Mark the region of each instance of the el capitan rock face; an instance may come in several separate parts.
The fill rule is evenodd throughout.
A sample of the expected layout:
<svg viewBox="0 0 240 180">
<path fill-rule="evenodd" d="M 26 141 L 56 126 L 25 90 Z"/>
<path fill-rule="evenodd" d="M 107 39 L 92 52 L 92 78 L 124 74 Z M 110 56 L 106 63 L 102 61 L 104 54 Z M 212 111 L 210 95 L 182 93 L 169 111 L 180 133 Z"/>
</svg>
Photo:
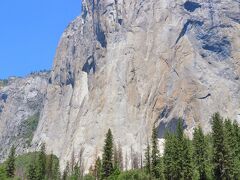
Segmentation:
<svg viewBox="0 0 240 180">
<path fill-rule="evenodd" d="M 174 128 L 176 120 L 180 115 L 185 121 L 187 134 L 191 135 L 192 130 L 195 126 L 200 124 L 206 132 L 210 131 L 209 121 L 212 114 L 217 111 L 236 120 L 240 121 L 240 84 L 239 80 L 240 70 L 239 61 L 240 55 L 239 2 L 232 0 L 228 1 L 214 0 L 205 1 L 145 0 L 83 0 L 83 6 L 82 15 L 70 24 L 64 33 L 59 43 L 45 103 L 39 126 L 33 142 L 36 146 L 42 142 L 46 142 L 48 152 L 52 151 L 61 158 L 62 165 L 70 159 L 73 151 L 76 155 L 81 147 L 85 148 L 84 155 L 87 168 L 92 163 L 97 154 L 101 154 L 105 134 L 110 127 L 113 132 L 116 144 L 121 144 L 124 153 L 129 155 L 131 149 L 137 153 L 142 151 L 149 136 L 154 122 L 159 128 L 159 138 L 163 137 L 165 127 Z"/>
<path fill-rule="evenodd" d="M 201 124 L 205 132 L 210 132 L 210 116 L 218 110 L 222 115 L 240 121 L 240 66 L 239 62 L 240 58 L 240 2 L 232 0 L 211 0 L 207 1 L 201 0 L 188 1 L 178 0 L 83 0 L 83 6 L 82 15 L 74 20 L 64 32 L 59 44 L 54 62 L 53 69 L 49 79 L 46 95 L 41 113 L 38 127 L 33 139 L 32 145 L 37 148 L 42 142 L 46 143 L 47 151 L 55 154 L 60 157 L 62 169 L 66 162 L 70 160 L 74 151 L 77 158 L 79 149 L 84 147 L 84 153 L 86 169 L 92 164 L 97 155 L 101 153 L 106 131 L 111 127 L 115 142 L 123 147 L 123 155 L 142 152 L 149 137 L 154 123 L 158 128 L 159 139 L 163 137 L 165 127 L 174 129 L 177 118 L 182 117 L 185 122 L 186 133 L 190 136 L 194 127 Z"/>
</svg>

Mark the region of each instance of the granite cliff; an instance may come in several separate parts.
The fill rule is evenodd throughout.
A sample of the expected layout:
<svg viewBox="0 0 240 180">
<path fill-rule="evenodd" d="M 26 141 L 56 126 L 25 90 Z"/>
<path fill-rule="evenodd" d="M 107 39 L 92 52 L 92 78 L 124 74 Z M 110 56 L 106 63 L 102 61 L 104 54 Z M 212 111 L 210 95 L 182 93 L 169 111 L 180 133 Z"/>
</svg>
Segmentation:
<svg viewBox="0 0 240 180">
<path fill-rule="evenodd" d="M 7 155 L 9 151 L 11 146 L 16 146 L 17 153 L 21 154 L 29 150 L 31 146 L 31 142 L 35 131 L 37 127 L 39 118 L 39 114 L 43 106 L 44 101 L 46 93 L 48 82 L 49 72 L 42 72 L 40 73 L 33 73 L 25 77 L 11 77 L 8 79 L 0 81 L 0 141 L 0 161 L 4 160 Z"/>
<path fill-rule="evenodd" d="M 121 144 L 124 155 L 128 156 L 131 152 L 138 153 L 143 151 L 153 125 L 157 126 L 159 138 L 163 138 L 164 128 L 174 129 L 178 116 L 184 119 L 186 133 L 191 136 L 193 128 L 198 125 L 202 126 L 205 132 L 210 132 L 210 116 L 218 110 L 224 117 L 229 117 L 240 122 L 240 50 L 240 0 L 196 0 L 192 1 L 178 0 L 82 0 L 82 14 L 73 21 L 64 32 L 58 46 L 52 71 L 50 75 L 38 126 L 33 138 L 32 147 L 38 147 L 45 141 L 48 152 L 52 152 L 60 157 L 62 169 L 73 153 L 77 158 L 79 150 L 84 147 L 85 165 L 87 169 L 93 162 L 97 155 L 101 153 L 105 134 L 110 127 L 113 132 L 116 144 Z"/>
</svg>

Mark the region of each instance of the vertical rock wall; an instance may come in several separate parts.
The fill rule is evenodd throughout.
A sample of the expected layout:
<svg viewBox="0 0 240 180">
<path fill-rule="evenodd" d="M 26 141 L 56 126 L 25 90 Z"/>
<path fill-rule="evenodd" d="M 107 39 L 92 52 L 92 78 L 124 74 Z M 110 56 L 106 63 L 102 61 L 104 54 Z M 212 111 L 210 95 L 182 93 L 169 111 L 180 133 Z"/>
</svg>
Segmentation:
<svg viewBox="0 0 240 180">
<path fill-rule="evenodd" d="M 121 143 L 124 153 L 128 155 L 133 151 L 138 154 L 142 151 L 149 136 L 153 125 L 158 126 L 159 138 L 163 137 L 165 127 L 174 129 L 178 116 L 182 117 L 185 122 L 186 133 L 191 136 L 192 131 L 195 126 L 200 124 L 206 132 L 210 131 L 209 121 L 212 114 L 217 111 L 229 117 L 240 121 L 240 85 L 239 80 L 240 70 L 239 61 L 240 55 L 239 2 L 232 0 L 196 0 L 192 1 L 172 0 L 83 0 L 83 8 L 82 15 L 72 22 L 63 34 L 58 47 L 53 69 L 47 91 L 46 99 L 38 128 L 33 141 L 33 145 L 38 146 L 44 141 L 47 146 L 47 151 L 51 151 L 61 158 L 62 169 L 74 151 L 76 156 L 81 147 L 85 148 L 84 154 L 86 169 L 92 164 L 97 155 L 101 154 L 105 134 L 108 128 L 112 129 L 116 145 Z"/>
</svg>

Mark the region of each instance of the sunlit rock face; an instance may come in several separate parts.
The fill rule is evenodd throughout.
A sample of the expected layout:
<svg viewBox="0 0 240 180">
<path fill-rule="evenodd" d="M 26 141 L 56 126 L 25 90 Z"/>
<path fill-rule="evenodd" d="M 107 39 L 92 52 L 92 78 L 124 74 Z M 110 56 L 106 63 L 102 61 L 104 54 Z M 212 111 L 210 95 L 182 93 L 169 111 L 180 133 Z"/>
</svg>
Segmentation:
<svg viewBox="0 0 240 180">
<path fill-rule="evenodd" d="M 0 162 L 2 162 L 7 156 L 11 146 L 16 146 L 16 152 L 19 154 L 25 153 L 29 150 L 33 134 L 36 129 L 38 116 L 42 109 L 47 89 L 49 72 L 42 72 L 40 73 L 34 73 L 23 78 L 13 77 L 9 78 L 0 88 Z"/>
<path fill-rule="evenodd" d="M 128 156 L 133 152 L 140 156 L 150 136 L 153 125 L 158 127 L 159 138 L 163 137 L 166 127 L 174 130 L 178 117 L 183 117 L 186 133 L 191 136 L 193 128 L 198 125 L 202 126 L 205 132 L 210 132 L 210 116 L 218 110 L 224 116 L 240 121 L 240 84 L 239 80 L 240 70 L 240 16 L 239 1 L 231 0 L 194 0 L 190 1 L 172 0 L 83 0 L 82 15 L 72 22 L 63 34 L 58 47 L 56 55 L 38 128 L 33 140 L 33 146 L 38 147 L 42 142 L 46 143 L 47 151 L 55 153 L 61 160 L 61 169 L 70 160 L 73 152 L 77 158 L 79 150 L 84 147 L 85 166 L 86 170 L 92 164 L 97 155 L 101 155 L 105 134 L 110 127 L 114 136 L 115 144 L 121 144 L 124 155 Z"/>
</svg>

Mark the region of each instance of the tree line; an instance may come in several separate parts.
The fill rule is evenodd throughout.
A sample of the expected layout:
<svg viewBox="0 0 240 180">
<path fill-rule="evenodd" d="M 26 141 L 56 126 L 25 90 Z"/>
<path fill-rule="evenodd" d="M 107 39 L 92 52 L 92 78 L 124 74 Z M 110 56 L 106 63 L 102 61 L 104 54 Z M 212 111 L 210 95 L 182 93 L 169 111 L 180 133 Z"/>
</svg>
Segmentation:
<svg viewBox="0 0 240 180">
<path fill-rule="evenodd" d="M 223 180 L 240 179 L 240 129 L 238 124 L 235 120 L 233 123 L 230 119 L 224 119 L 219 113 L 215 113 L 211 119 L 212 132 L 210 134 L 204 135 L 202 128 L 200 126 L 195 128 L 193 134 L 193 138 L 190 140 L 184 133 L 183 122 L 180 118 L 175 132 L 166 131 L 165 136 L 164 154 L 160 155 L 158 144 L 157 129 L 153 126 L 152 133 L 151 142 L 147 144 L 144 154 L 143 166 L 139 165 L 138 161 L 137 171 L 138 175 L 136 177 L 132 171 L 127 172 L 123 172 L 122 163 L 123 165 L 122 158 L 116 158 L 119 152 L 114 147 L 113 136 L 110 128 L 106 135 L 105 144 L 102 158 L 98 157 L 95 163 L 94 168 L 90 170 L 90 174 L 98 180 L 103 179 L 145 179 L 190 180 L 194 179 L 199 180 L 206 180 L 210 179 Z M 129 158 L 134 162 L 134 158 Z"/>
<path fill-rule="evenodd" d="M 215 113 L 211 119 L 212 132 L 206 135 L 200 126 L 195 128 L 193 133 L 193 137 L 190 139 L 184 134 L 183 121 L 179 119 L 175 133 L 168 131 L 165 133 L 164 152 L 160 155 L 159 147 L 157 129 L 153 126 L 151 139 L 146 143 L 146 149 L 141 153 L 144 157 L 131 152 L 129 158 L 123 159 L 123 152 L 120 144 L 116 147 L 111 129 L 108 130 L 105 138 L 102 157 L 97 157 L 94 163 L 89 170 L 89 174 L 84 175 L 85 170 L 84 163 L 84 148 L 80 148 L 78 161 L 75 160 L 74 153 L 70 162 L 68 162 L 64 171 L 61 176 L 59 170 L 59 164 L 58 160 L 53 160 L 53 155 L 46 156 L 45 147 L 43 144 L 37 158 L 28 166 L 26 174 L 26 179 L 31 180 L 61 180 L 106 180 L 149 180 L 154 180 L 158 179 L 163 180 L 222 180 L 240 179 L 240 127 L 236 121 L 233 122 L 229 119 L 224 119 L 219 113 Z M 12 148 L 7 161 L 5 170 L 7 178 L 13 178 L 15 171 L 15 149 Z M 126 170 L 129 163 L 131 164 L 131 170 Z M 1 178 L 1 168 L 0 170 L 0 180 Z"/>
<path fill-rule="evenodd" d="M 46 155 L 45 148 L 45 144 L 42 144 L 41 147 L 40 151 L 34 154 L 30 159 L 30 164 L 29 162 L 25 170 L 21 169 L 22 173 L 19 173 L 17 168 L 16 165 L 16 160 L 17 158 L 15 152 L 15 147 L 12 147 L 9 154 L 7 161 L 3 164 L 2 169 L 0 166 L 0 179 L 3 180 L 16 180 L 20 179 L 35 180 L 60 180 L 61 176 L 59 166 L 59 162 L 58 158 L 51 153 L 50 155 Z M 27 159 L 29 158 L 27 155 L 23 157 Z M 26 164 L 22 164 L 23 167 Z M 27 162 L 22 162 L 25 163 Z"/>
</svg>

